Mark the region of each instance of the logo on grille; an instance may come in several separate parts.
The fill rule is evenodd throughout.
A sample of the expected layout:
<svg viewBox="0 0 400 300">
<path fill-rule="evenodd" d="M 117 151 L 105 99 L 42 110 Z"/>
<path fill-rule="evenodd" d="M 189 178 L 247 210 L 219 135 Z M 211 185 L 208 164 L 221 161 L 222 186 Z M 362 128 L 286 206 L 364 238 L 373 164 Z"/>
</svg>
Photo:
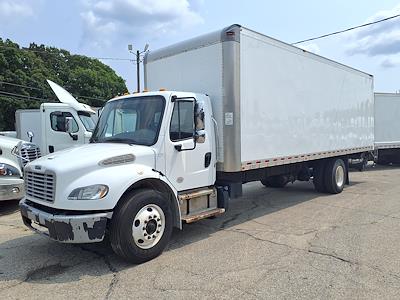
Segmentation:
<svg viewBox="0 0 400 300">
<path fill-rule="evenodd" d="M 33 168 L 35 168 L 35 170 L 41 170 L 41 166 L 39 165 L 37 165 Z"/>
</svg>

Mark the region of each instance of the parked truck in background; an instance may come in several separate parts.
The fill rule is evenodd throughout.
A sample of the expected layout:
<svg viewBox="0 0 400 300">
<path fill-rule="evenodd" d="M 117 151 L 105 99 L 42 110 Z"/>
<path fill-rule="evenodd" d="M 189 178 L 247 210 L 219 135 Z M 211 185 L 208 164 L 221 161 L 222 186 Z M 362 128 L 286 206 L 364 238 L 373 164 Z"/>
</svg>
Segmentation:
<svg viewBox="0 0 400 300">
<path fill-rule="evenodd" d="M 0 201 L 9 200 L 17 200 L 23 198 L 25 192 L 23 176 L 23 167 L 29 162 L 40 157 L 41 155 L 39 147 L 37 145 L 10 137 L 0 136 Z"/>
<path fill-rule="evenodd" d="M 400 163 L 400 94 L 396 93 L 375 93 L 375 144 L 376 162 L 379 164 Z"/>
<path fill-rule="evenodd" d="M 348 181 L 348 159 L 358 157 L 373 149 L 374 138 L 373 117 L 373 76 L 263 35 L 238 25 L 233 26 L 150 53 L 144 58 L 146 87 L 153 91 L 113 98 L 106 104 L 95 129 L 90 144 L 57 152 L 28 164 L 25 169 L 28 180 L 27 195 L 20 203 L 23 221 L 30 228 L 60 242 L 71 243 L 100 242 L 108 233 L 113 250 L 122 257 L 134 263 L 150 260 L 161 253 L 169 241 L 173 226 L 182 229 L 182 223 L 188 223 L 224 213 L 228 206 L 229 197 L 241 196 L 242 183 L 260 180 L 266 187 L 284 187 L 288 182 L 312 180 L 317 192 L 340 193 Z"/>
<path fill-rule="evenodd" d="M 77 146 L 88 143 L 97 120 L 97 115 L 91 107 L 85 104 L 80 103 L 67 91 L 52 81 L 48 80 L 49 84 L 61 103 L 42 103 L 39 109 L 27 109 L 17 110 L 15 114 L 16 124 L 16 137 L 20 139 L 27 140 L 27 132 L 32 132 L 34 135 L 32 141 L 38 145 L 42 151 L 43 155 L 71 147 Z M 67 123 L 70 122 L 71 130 L 67 132 Z"/>
</svg>

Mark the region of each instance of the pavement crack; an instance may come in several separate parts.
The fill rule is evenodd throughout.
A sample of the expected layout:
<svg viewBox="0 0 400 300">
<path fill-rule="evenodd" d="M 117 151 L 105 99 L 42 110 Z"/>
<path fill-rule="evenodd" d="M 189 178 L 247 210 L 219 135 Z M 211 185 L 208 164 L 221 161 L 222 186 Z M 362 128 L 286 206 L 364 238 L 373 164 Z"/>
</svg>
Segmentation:
<svg viewBox="0 0 400 300">
<path fill-rule="evenodd" d="M 118 270 L 114 267 L 109 259 L 109 256 L 105 254 L 99 252 L 95 250 L 86 248 L 82 246 L 79 246 L 80 249 L 87 252 L 91 253 L 102 259 L 105 264 L 109 270 L 112 274 L 112 278 L 110 282 L 104 299 L 109 299 L 112 294 L 115 287 L 119 281 L 119 276 Z"/>
<path fill-rule="evenodd" d="M 267 239 L 260 238 L 241 229 L 234 229 L 230 230 L 228 229 L 224 229 L 225 231 L 234 232 L 246 235 L 258 241 L 267 242 L 275 245 L 284 246 L 288 248 L 296 250 L 305 251 L 304 249 L 294 247 L 290 245 L 283 243 L 276 242 L 271 240 Z"/>
<path fill-rule="evenodd" d="M 324 256 L 330 257 L 335 259 L 352 265 L 357 264 L 359 263 L 355 262 L 354 262 L 350 260 L 343 258 L 334 254 L 322 252 L 309 249 L 308 248 L 308 252 L 311 253 Z"/>
</svg>

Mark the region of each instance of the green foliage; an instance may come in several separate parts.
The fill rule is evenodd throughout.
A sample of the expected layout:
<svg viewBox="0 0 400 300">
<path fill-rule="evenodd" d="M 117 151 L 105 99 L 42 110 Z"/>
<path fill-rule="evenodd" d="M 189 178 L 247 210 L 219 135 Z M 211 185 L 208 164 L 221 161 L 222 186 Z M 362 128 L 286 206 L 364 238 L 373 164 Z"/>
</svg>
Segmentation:
<svg viewBox="0 0 400 300">
<path fill-rule="evenodd" d="M 0 130 L 14 130 L 15 114 L 15 109 L 38 108 L 42 102 L 59 102 L 47 83 L 45 79 L 50 79 L 66 89 L 81 102 L 94 106 L 102 106 L 104 102 L 113 97 L 125 93 L 127 89 L 124 80 L 115 73 L 110 67 L 95 59 L 80 55 L 72 55 L 66 50 L 31 43 L 28 49 L 22 48 L 8 39 L 4 41 L 0 37 Z M 14 83 L 12 85 L 6 83 Z"/>
</svg>

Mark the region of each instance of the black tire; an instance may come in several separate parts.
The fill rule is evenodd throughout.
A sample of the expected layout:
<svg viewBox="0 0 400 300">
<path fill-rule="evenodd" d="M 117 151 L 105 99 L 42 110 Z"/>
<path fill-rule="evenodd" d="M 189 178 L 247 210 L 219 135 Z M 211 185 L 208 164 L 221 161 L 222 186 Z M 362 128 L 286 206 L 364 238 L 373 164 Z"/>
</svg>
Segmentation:
<svg viewBox="0 0 400 300">
<path fill-rule="evenodd" d="M 115 253 L 127 261 L 137 264 L 151 260 L 161 254 L 169 242 L 172 232 L 172 216 L 171 209 L 167 201 L 162 194 L 156 191 L 147 189 L 142 189 L 130 193 L 122 198 L 114 211 L 110 228 L 110 239 L 111 245 Z M 148 249 L 143 249 L 138 246 L 134 240 L 132 232 L 133 226 L 139 227 L 133 224 L 138 213 L 140 211 L 148 205 L 157 205 L 162 211 L 165 218 L 164 230 L 161 234 L 161 237 L 155 245 Z M 144 226 L 139 221 L 140 227 Z"/>
<path fill-rule="evenodd" d="M 261 182 L 264 186 L 269 187 L 278 188 L 282 188 L 286 186 L 289 181 L 288 176 L 284 175 L 278 175 L 276 176 L 272 176 L 265 179 L 262 179 Z"/>
<path fill-rule="evenodd" d="M 326 163 L 322 162 L 313 168 L 313 182 L 315 190 L 321 193 L 325 193 L 326 192 L 325 181 L 325 169 Z"/>
<path fill-rule="evenodd" d="M 326 164 L 324 177 L 326 192 L 333 194 L 337 194 L 342 192 L 346 183 L 347 179 L 347 175 L 346 166 L 343 160 L 341 159 L 332 159 Z M 342 178 L 338 177 L 341 176 L 342 174 Z M 341 175 L 338 174 L 339 171 Z"/>
</svg>

